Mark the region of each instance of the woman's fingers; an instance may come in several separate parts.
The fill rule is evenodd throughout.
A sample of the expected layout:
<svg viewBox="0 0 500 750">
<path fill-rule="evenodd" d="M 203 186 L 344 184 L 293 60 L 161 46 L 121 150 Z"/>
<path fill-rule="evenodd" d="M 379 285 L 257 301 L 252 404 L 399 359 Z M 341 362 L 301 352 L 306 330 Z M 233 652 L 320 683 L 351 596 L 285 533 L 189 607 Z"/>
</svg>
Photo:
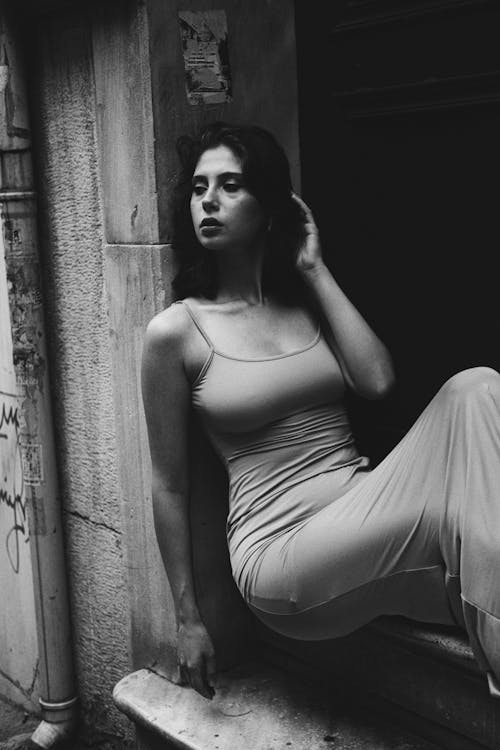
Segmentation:
<svg viewBox="0 0 500 750">
<path fill-rule="evenodd" d="M 297 194 L 292 192 L 292 198 L 301 208 L 303 212 L 306 223 L 311 224 L 316 229 L 316 224 L 311 210 L 305 202 Z"/>
<path fill-rule="evenodd" d="M 178 684 L 184 685 L 188 685 L 205 697 L 205 698 L 212 699 L 215 693 L 213 684 L 215 676 L 215 660 L 213 656 L 209 656 L 197 663 L 189 666 L 183 662 L 179 662 L 179 679 Z"/>
<path fill-rule="evenodd" d="M 204 625 L 200 624 L 188 627 L 180 626 L 178 633 L 178 650 L 179 680 L 180 684 L 188 684 L 195 690 L 203 696 L 210 699 L 214 696 L 214 689 L 212 684 L 215 674 L 215 655 L 213 645 L 209 635 Z"/>
<path fill-rule="evenodd" d="M 204 664 L 197 664 L 196 667 L 191 668 L 190 673 L 190 681 L 191 687 L 207 699 L 212 699 L 214 694 L 214 690 L 208 682 L 206 677 Z"/>
<path fill-rule="evenodd" d="M 292 192 L 292 199 L 301 207 L 308 219 L 314 220 L 313 219 L 313 217 L 311 209 L 309 207 L 301 197 L 297 194 Z"/>
<path fill-rule="evenodd" d="M 184 662 L 178 661 L 178 667 L 179 677 L 178 684 L 184 685 L 189 683 L 189 676 L 187 668 Z"/>
<path fill-rule="evenodd" d="M 207 680 L 209 684 L 213 687 L 215 686 L 216 666 L 215 654 L 209 654 L 206 658 L 206 668 Z"/>
</svg>

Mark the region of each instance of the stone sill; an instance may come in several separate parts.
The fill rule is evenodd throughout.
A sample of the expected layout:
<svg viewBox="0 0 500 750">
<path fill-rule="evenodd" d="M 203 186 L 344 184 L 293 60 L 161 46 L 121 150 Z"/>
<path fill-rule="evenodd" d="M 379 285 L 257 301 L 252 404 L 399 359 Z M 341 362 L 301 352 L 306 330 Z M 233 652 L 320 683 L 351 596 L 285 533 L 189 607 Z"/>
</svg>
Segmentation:
<svg viewBox="0 0 500 750">
<path fill-rule="evenodd" d="M 456 750 L 460 748 L 486 748 L 493 750 L 500 748 L 500 700 L 490 695 L 486 676 L 479 669 L 464 633 L 457 628 L 418 623 L 398 617 L 383 617 L 344 638 L 318 642 L 293 641 L 279 636 L 262 626 L 257 627 L 264 657 L 271 663 L 316 680 L 328 678 L 334 683 L 342 681 L 347 689 L 361 689 L 367 694 L 407 713 L 411 726 L 416 726 L 420 734 L 440 743 L 440 747 Z M 417 724 L 411 719 L 417 715 Z"/>
<path fill-rule="evenodd" d="M 458 628 L 444 626 L 423 624 L 400 617 L 382 617 L 367 626 L 368 630 L 395 643 L 404 644 L 406 648 L 419 652 L 423 652 L 441 661 L 445 660 L 477 676 L 481 674 L 465 633 Z"/>
<path fill-rule="evenodd" d="M 290 685 L 292 681 L 297 685 L 296 677 L 291 679 L 281 670 L 254 662 L 217 675 L 216 694 L 211 702 L 191 689 L 177 685 L 149 670 L 143 669 L 126 676 L 116 685 L 113 695 L 117 707 L 139 726 L 146 730 L 166 747 L 174 747 L 183 750 L 233 750 L 247 748 L 254 750 L 267 750 L 270 744 L 286 748 L 288 743 L 295 750 L 325 750 L 325 736 L 333 736 L 334 726 L 325 707 L 312 703 L 303 686 L 298 690 Z"/>
<path fill-rule="evenodd" d="M 438 750 L 435 746 L 401 728 L 393 720 L 380 723 L 357 699 L 349 705 L 343 697 L 324 686 L 320 688 L 308 682 L 258 661 L 253 661 L 217 675 L 216 696 L 212 701 L 206 700 L 189 688 L 178 686 L 149 670 L 143 669 L 122 679 L 115 688 L 114 698 L 117 705 L 137 726 L 138 750 L 242 750 L 326 750 L 330 747 L 341 747 L 353 750 L 392 750 L 397 747 L 410 747 L 414 750 Z"/>
<path fill-rule="evenodd" d="M 303 642 L 284 639 L 258 624 L 260 659 L 218 674 L 215 699 L 209 702 L 191 689 L 177 685 L 148 669 L 143 669 L 125 677 L 117 684 L 114 693 L 115 704 L 139 727 L 139 748 L 145 750 L 176 748 L 183 750 L 232 750 L 236 748 L 269 749 L 270 732 L 276 740 L 273 746 L 285 748 L 290 741 L 296 750 L 325 750 L 325 736 L 335 736 L 331 709 L 343 695 L 356 705 L 373 706 L 392 723 L 396 721 L 441 747 L 453 750 L 494 749 L 500 747 L 500 702 L 489 695 L 486 678 L 478 669 L 465 635 L 457 629 L 419 624 L 400 618 L 382 618 L 345 638 L 319 642 Z"/>
</svg>

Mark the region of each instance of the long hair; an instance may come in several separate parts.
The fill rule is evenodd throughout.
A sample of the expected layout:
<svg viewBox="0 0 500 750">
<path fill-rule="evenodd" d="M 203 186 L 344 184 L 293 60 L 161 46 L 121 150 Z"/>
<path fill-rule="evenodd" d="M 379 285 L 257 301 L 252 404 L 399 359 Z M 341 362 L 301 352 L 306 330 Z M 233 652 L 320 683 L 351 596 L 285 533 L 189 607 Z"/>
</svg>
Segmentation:
<svg viewBox="0 0 500 750">
<path fill-rule="evenodd" d="M 296 249 L 303 233 L 300 207 L 291 198 L 292 187 L 289 164 L 284 151 L 270 132 L 258 126 L 234 125 L 223 122 L 214 122 L 203 129 L 196 138 L 183 136 L 177 140 L 177 150 L 181 165 L 181 172 L 173 194 L 172 211 L 173 234 L 172 243 L 178 270 L 172 284 L 175 298 L 180 299 L 189 296 L 203 296 L 212 300 L 217 295 L 218 287 L 217 270 L 214 255 L 201 246 L 196 237 L 190 211 L 191 181 L 197 162 L 204 151 L 222 145 L 228 146 L 241 162 L 243 175 L 247 188 L 259 202 L 268 220 L 267 247 L 263 264 L 263 292 L 286 304 L 296 304 L 305 301 L 307 296 L 304 282 L 295 266 Z"/>
</svg>

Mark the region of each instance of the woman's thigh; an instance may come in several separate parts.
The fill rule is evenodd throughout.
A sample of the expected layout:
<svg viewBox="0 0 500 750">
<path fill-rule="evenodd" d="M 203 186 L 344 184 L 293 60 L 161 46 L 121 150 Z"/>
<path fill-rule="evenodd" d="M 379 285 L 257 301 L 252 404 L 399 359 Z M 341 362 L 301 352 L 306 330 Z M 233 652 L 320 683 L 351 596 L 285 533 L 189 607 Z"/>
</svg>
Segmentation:
<svg viewBox="0 0 500 750">
<path fill-rule="evenodd" d="M 250 604 L 250 608 L 261 621 L 273 630 L 291 638 L 305 640 L 320 640 L 345 636 L 382 615 L 402 615 L 416 620 L 451 625 L 457 624 L 449 607 L 447 593 L 446 582 L 441 565 L 407 571 L 374 580 L 353 589 L 342 595 L 326 599 L 322 602 L 304 609 L 275 612 L 268 612 Z"/>
<path fill-rule="evenodd" d="M 328 621 L 334 611 L 349 624 L 352 611 L 359 624 L 367 612 L 368 620 L 380 613 L 397 613 L 431 621 L 435 611 L 441 623 L 446 612 L 446 594 L 453 590 L 453 608 L 458 622 L 461 583 L 469 586 L 480 599 L 479 605 L 494 612 L 487 596 L 490 588 L 482 585 L 485 573 L 481 566 L 483 558 L 488 560 L 488 568 L 496 570 L 500 561 L 498 541 L 483 541 L 497 535 L 500 505 L 498 494 L 494 488 L 500 486 L 500 433 L 498 421 L 500 398 L 499 375 L 486 368 L 474 368 L 451 378 L 430 403 L 407 434 L 381 464 L 350 490 L 275 541 L 260 558 L 249 603 L 261 611 L 296 615 L 310 610 L 309 621 L 323 611 Z"/>
<path fill-rule="evenodd" d="M 369 584 L 400 573 L 438 567 L 445 573 L 440 546 L 440 531 L 442 480 L 436 468 L 429 464 L 429 435 L 433 425 L 424 412 L 409 432 L 384 461 L 347 492 L 274 541 L 261 556 L 256 572 L 250 603 L 268 611 L 299 611 L 320 605 L 365 587 Z M 329 479 L 327 474 L 318 478 L 326 492 Z M 331 481 L 336 484 L 333 471 Z"/>
</svg>

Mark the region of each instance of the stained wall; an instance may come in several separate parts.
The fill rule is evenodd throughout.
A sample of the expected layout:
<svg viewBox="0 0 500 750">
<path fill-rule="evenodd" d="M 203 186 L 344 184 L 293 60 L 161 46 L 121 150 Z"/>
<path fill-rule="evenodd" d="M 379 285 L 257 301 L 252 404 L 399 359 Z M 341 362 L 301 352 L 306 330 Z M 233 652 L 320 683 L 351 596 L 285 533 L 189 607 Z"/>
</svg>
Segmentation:
<svg viewBox="0 0 500 750">
<path fill-rule="evenodd" d="M 150 466 L 140 395 L 139 365 L 147 320 L 171 301 L 170 282 L 174 270 L 167 205 L 176 174 L 175 137 L 213 119 L 246 120 L 270 127 L 285 145 L 290 155 L 296 186 L 299 178 L 293 2 L 258 2 L 250 13 L 246 2 L 199 3 L 199 10 L 222 9 L 226 11 L 234 89 L 233 101 L 221 106 L 193 106 L 187 102 L 176 2 L 159 2 L 111 2 L 45 14 L 37 22 L 30 54 L 31 101 L 37 161 L 41 239 L 53 377 L 54 407 L 70 591 L 76 671 L 84 718 L 99 731 L 129 738 L 128 722 L 113 708 L 111 694 L 114 684 L 131 669 L 147 665 L 171 675 L 175 668 L 175 626 L 167 581 L 155 541 L 151 515 Z M 203 609 L 222 655 L 234 643 L 241 651 L 248 613 L 238 598 L 229 570 L 223 530 L 228 491 L 220 468 L 194 422 L 192 448 L 192 516 L 195 545 L 195 573 Z"/>
<path fill-rule="evenodd" d="M 0 333 L 0 698 L 21 705 L 29 712 L 37 712 L 40 693 L 40 677 L 30 536 L 34 531 L 29 522 L 29 500 L 37 491 L 45 489 L 40 478 L 29 475 L 29 466 L 25 466 L 31 445 L 40 441 L 29 433 L 23 406 L 33 388 L 26 371 L 36 358 L 33 336 L 40 340 L 30 312 L 40 307 L 39 295 L 31 283 L 37 275 L 36 243 L 29 229 L 33 202 L 29 200 L 11 200 L 12 193 L 21 192 L 32 186 L 29 159 L 30 142 L 27 118 L 27 101 L 19 41 L 15 26 L 2 8 L 0 12 Z M 42 357 L 37 365 L 46 365 Z"/>
<path fill-rule="evenodd" d="M 112 705 L 112 687 L 129 668 L 129 605 L 125 579 L 120 502 L 117 474 L 117 439 L 114 419 L 109 330 L 103 276 L 103 255 L 104 243 L 97 140 L 97 111 L 91 50 L 92 23 L 85 11 L 50 15 L 38 22 L 31 59 L 31 99 L 34 131 L 47 320 L 50 343 L 57 449 L 65 533 L 77 685 L 84 717 L 96 729 L 125 737 L 129 734 L 128 723 Z"/>
</svg>

